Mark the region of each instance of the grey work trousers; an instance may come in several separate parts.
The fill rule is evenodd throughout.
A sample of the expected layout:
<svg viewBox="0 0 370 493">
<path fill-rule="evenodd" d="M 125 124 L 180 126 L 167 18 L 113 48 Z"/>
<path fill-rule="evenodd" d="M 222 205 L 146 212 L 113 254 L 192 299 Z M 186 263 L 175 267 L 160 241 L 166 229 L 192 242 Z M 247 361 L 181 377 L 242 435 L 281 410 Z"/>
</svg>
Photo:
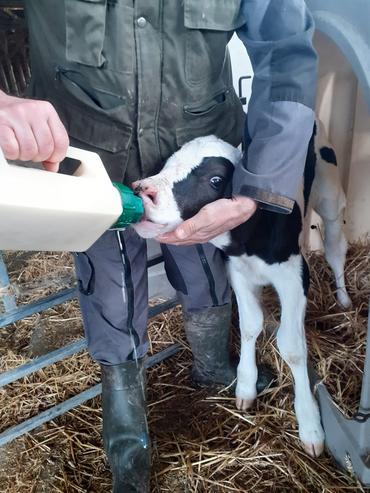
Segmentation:
<svg viewBox="0 0 370 493">
<path fill-rule="evenodd" d="M 76 271 L 80 294 L 80 303 L 89 351 L 92 357 L 101 364 L 112 365 L 119 364 L 134 358 L 136 354 L 139 358 L 145 355 L 148 347 L 147 330 L 148 300 L 147 260 L 146 241 L 139 237 L 131 227 L 124 231 L 107 231 L 87 252 L 75 254 Z M 181 247 L 161 245 L 167 277 L 178 294 L 184 310 L 191 311 L 225 304 L 230 301 L 230 291 L 225 271 L 225 267 L 221 252 L 210 244 Z"/>
</svg>

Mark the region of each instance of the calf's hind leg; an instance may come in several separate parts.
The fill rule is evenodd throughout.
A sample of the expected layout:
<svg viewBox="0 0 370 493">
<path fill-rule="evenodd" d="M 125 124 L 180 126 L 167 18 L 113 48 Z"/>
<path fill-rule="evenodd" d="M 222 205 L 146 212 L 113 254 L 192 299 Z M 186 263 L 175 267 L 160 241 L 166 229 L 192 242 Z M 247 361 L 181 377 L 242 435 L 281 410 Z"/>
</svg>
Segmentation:
<svg viewBox="0 0 370 493">
<path fill-rule="evenodd" d="M 343 214 L 346 203 L 346 199 L 341 185 L 337 166 L 318 158 L 317 169 L 312 191 L 312 208 L 319 214 L 323 221 L 324 225 L 324 239 L 325 257 L 335 276 L 335 280 L 337 289 L 336 295 L 338 303 L 344 308 L 348 308 L 352 304 L 346 289 L 344 277 L 344 270 L 347 248 L 347 241 L 344 234 L 343 227 Z"/>
<path fill-rule="evenodd" d="M 345 309 L 349 308 L 351 304 L 351 299 L 350 299 L 345 285 L 344 270 L 347 248 L 347 242 L 343 230 L 343 214 L 341 210 L 336 219 L 328 219 L 322 212 L 321 214 L 324 224 L 325 231 L 324 234 L 324 239 L 325 257 L 333 272 L 335 277 L 335 281 L 337 290 L 336 295 L 338 303 Z"/>
<path fill-rule="evenodd" d="M 304 293 L 302 276 L 303 258 L 299 255 L 290 257 L 288 261 L 276 266 L 276 272 L 272 281 L 274 286 L 278 293 L 281 304 L 281 322 L 277 336 L 277 343 L 281 356 L 291 369 L 294 378 L 295 396 L 294 404 L 299 430 L 299 436 L 306 451 L 313 457 L 320 455 L 324 446 L 324 434 L 321 424 L 319 408 L 311 392 L 307 367 L 307 349 L 305 335 L 304 323 L 306 304 L 306 297 Z"/>
</svg>

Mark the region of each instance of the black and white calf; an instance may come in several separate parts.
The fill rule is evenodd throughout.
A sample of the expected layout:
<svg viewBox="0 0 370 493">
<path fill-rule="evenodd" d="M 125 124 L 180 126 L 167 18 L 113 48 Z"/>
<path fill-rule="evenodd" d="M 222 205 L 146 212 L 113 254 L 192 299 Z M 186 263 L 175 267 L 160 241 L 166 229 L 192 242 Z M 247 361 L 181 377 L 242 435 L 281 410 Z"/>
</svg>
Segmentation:
<svg viewBox="0 0 370 493">
<path fill-rule="evenodd" d="M 278 293 L 281 304 L 281 319 L 277 337 L 277 343 L 281 355 L 291 369 L 295 384 L 295 409 L 299 427 L 299 435 L 305 449 L 313 456 L 317 456 L 323 451 L 324 437 L 318 406 L 310 390 L 307 368 L 307 352 L 304 328 L 304 322 L 309 276 L 307 264 L 302 253 L 310 209 L 314 209 L 322 217 L 325 227 L 325 256 L 335 275 L 338 302 L 345 307 L 351 304 L 344 284 L 344 266 L 347 244 L 342 229 L 342 217 L 345 204 L 345 197 L 339 180 L 334 151 L 327 142 L 321 125 L 317 123 L 309 145 L 301 196 L 297 201 L 291 214 L 285 215 L 258 209 L 251 219 L 229 232 L 215 238 L 212 243 L 225 252 L 228 260 L 228 272 L 237 299 L 241 334 L 241 353 L 237 373 L 236 406 L 244 411 L 251 406 L 256 397 L 257 370 L 255 356 L 255 342 L 263 327 L 263 314 L 260 304 L 260 293 L 263 286 L 272 284 Z M 207 204 L 217 199 L 231 197 L 231 182 L 234 166 L 241 158 L 240 151 L 212 135 L 190 141 L 168 159 L 162 171 L 158 174 L 133 184 L 143 199 L 145 207 L 145 220 L 133 226 L 142 237 L 151 237 L 173 229 L 184 220 L 191 217 Z"/>
</svg>

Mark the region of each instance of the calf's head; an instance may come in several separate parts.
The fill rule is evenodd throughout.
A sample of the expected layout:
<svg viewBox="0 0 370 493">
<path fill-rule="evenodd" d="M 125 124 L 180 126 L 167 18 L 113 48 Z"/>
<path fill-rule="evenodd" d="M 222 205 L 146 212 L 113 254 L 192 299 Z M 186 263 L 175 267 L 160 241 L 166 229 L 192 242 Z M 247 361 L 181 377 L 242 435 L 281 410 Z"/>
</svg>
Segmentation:
<svg viewBox="0 0 370 493">
<path fill-rule="evenodd" d="M 194 139 L 186 144 L 169 158 L 161 172 L 151 177 L 133 183 L 133 187 L 143 200 L 145 212 L 143 220 L 133 226 L 139 235 L 145 238 L 153 237 L 173 230 L 183 221 L 193 216 L 205 205 L 221 198 L 231 198 L 231 183 L 234 167 L 241 157 L 240 151 L 229 144 L 212 135 Z"/>
</svg>

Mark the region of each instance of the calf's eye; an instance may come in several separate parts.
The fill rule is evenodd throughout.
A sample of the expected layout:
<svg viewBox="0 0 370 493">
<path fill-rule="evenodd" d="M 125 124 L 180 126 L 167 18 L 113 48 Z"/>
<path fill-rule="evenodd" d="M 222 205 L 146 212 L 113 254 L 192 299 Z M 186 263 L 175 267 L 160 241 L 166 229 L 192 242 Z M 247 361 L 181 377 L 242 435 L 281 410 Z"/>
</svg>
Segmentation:
<svg viewBox="0 0 370 493">
<path fill-rule="evenodd" d="M 219 176 L 215 176 L 210 179 L 210 183 L 213 188 L 217 190 L 219 189 L 223 181 L 223 178 Z"/>
</svg>

